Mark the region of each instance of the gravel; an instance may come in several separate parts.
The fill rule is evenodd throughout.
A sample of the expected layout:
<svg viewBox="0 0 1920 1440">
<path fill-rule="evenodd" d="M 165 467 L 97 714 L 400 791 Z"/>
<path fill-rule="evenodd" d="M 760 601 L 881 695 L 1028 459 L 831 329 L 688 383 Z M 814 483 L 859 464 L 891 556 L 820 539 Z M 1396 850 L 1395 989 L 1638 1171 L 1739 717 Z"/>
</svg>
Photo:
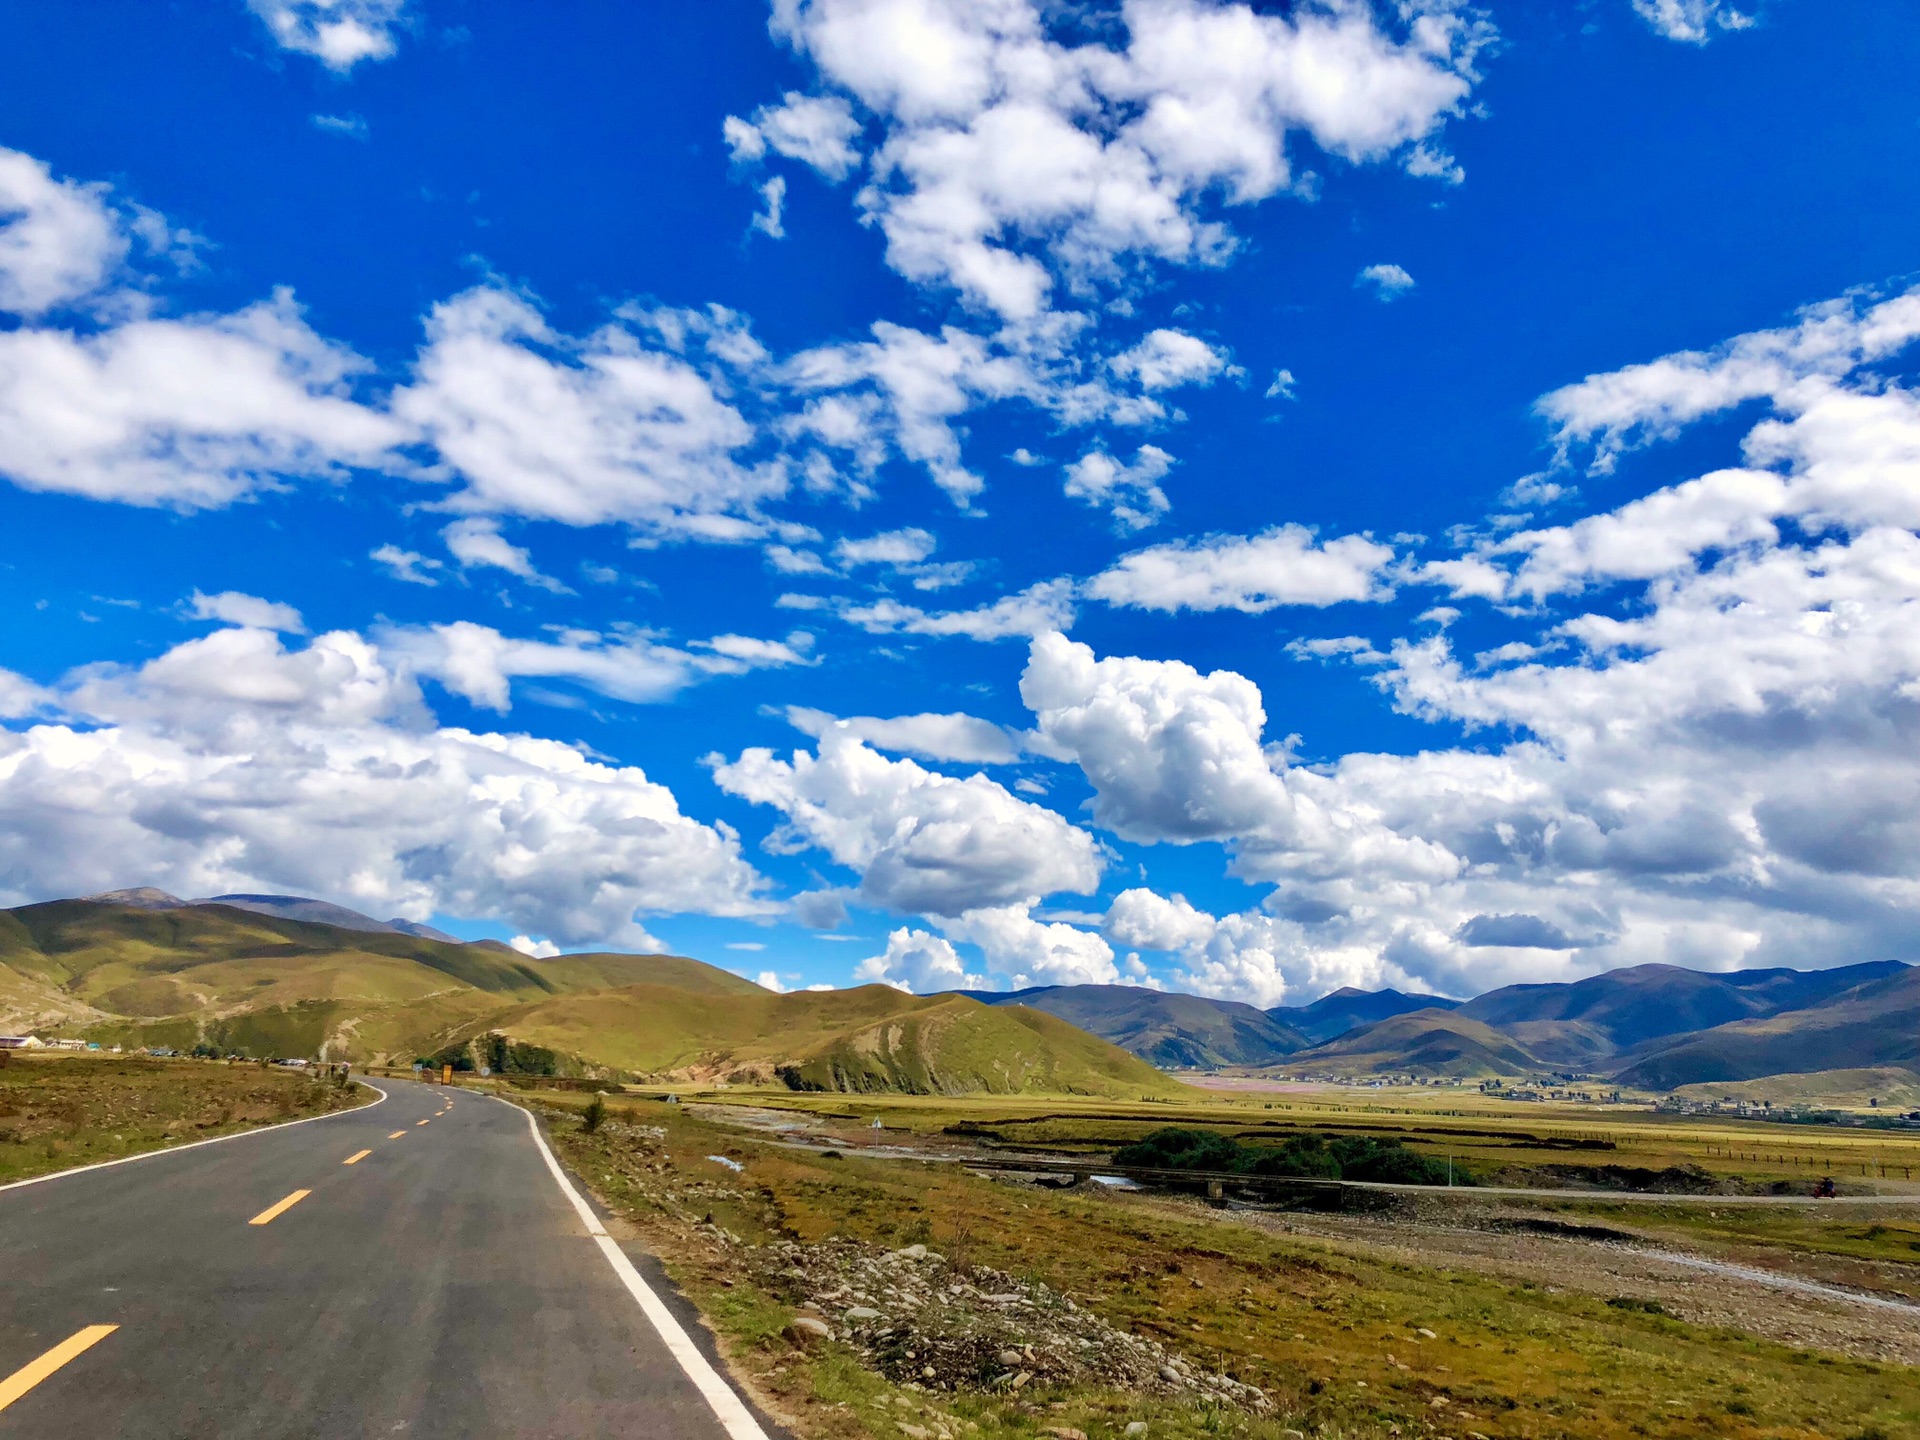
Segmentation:
<svg viewBox="0 0 1920 1440">
<path fill-rule="evenodd" d="M 889 1252 L 845 1238 L 810 1245 L 790 1242 L 743 1248 L 741 1255 L 766 1290 L 819 1317 L 872 1368 L 902 1386 L 939 1392 L 982 1391 L 1007 1393 L 1065 1385 L 1091 1386 L 1165 1397 L 1186 1397 L 1262 1413 L 1271 1405 L 1260 1389 L 1194 1364 L 1154 1341 L 1117 1328 L 1048 1286 L 983 1267 L 956 1266 L 921 1244 Z"/>
</svg>

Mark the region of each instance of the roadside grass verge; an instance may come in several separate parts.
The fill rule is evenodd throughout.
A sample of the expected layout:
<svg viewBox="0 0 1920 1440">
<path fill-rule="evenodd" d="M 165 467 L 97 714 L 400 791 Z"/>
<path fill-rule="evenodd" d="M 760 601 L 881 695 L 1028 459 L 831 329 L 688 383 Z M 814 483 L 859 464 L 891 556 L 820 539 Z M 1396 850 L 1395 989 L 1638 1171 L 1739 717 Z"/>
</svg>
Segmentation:
<svg viewBox="0 0 1920 1440">
<path fill-rule="evenodd" d="M 741 1376 L 803 1437 L 1041 1436 L 1067 1428 L 1097 1440 L 1144 1421 L 1151 1440 L 1434 1437 L 1546 1440 L 1707 1440 L 1838 1440 L 1855 1435 L 1920 1440 L 1920 1372 L 1801 1350 L 1578 1294 L 1468 1272 L 1361 1257 L 1324 1242 L 1257 1231 L 1185 1200 L 1032 1189 L 973 1176 L 960 1167 L 825 1157 L 780 1149 L 670 1105 L 615 1098 L 598 1133 L 585 1134 L 575 1105 L 541 1098 L 562 1155 L 618 1216 L 625 1218 L 714 1325 Z M 882 1379 L 836 1342 L 803 1346 L 788 1337 L 794 1309 L 756 1277 L 755 1248 L 778 1240 L 813 1244 L 832 1236 L 885 1249 L 926 1243 L 957 1265 L 982 1265 L 1052 1287 L 1115 1326 L 1154 1340 L 1199 1366 L 1262 1388 L 1274 1404 L 1270 1413 L 1081 1387 L 967 1392 L 923 1390 Z M 717 1154 L 745 1167 L 739 1174 L 709 1158 Z"/>
<path fill-rule="evenodd" d="M 354 1085 L 342 1087 L 295 1072 L 250 1064 L 124 1056 L 25 1056 L 15 1053 L 0 1074 L 0 1184 L 186 1142 L 354 1107 L 369 1100 L 366 1090 Z"/>
</svg>

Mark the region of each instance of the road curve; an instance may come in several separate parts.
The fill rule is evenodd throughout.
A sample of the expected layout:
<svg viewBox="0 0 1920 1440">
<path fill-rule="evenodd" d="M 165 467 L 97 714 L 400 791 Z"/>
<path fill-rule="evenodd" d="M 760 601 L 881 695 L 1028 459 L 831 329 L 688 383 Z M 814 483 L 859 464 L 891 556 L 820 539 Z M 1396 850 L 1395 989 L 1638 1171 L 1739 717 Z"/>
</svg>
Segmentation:
<svg viewBox="0 0 1920 1440">
<path fill-rule="evenodd" d="M 752 1440 L 776 1433 L 707 1368 L 705 1339 L 680 1302 L 665 1303 L 603 1233 L 594 1212 L 569 1191 L 522 1110 L 495 1100 L 411 1082 L 379 1080 L 383 1104 L 0 1191 L 0 1435 L 536 1437 L 646 1436 L 653 1440 Z"/>
</svg>

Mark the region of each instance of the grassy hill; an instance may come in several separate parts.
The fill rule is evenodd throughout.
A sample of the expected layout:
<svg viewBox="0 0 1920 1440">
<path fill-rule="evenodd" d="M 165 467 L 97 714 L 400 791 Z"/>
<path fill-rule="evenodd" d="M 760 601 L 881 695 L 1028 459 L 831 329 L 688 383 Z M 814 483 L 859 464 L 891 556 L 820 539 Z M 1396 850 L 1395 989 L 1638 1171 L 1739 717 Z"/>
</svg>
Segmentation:
<svg viewBox="0 0 1920 1440">
<path fill-rule="evenodd" d="M 449 1036 L 530 998 L 654 982 L 713 997 L 763 993 L 753 983 L 690 959 L 669 956 L 581 955 L 534 961 L 504 946 L 478 945 L 332 926 L 214 905 L 161 909 L 85 901 L 59 901 L 0 912 L 0 1028 L 59 1028 L 107 1043 L 164 1044 L 184 1049 L 202 1041 L 261 1054 L 329 1055 L 364 1060 L 410 1056 L 437 1048 Z"/>
<path fill-rule="evenodd" d="M 1163 1069 L 1211 1069 L 1228 1066 L 1267 1066 L 1309 1045 L 1306 1036 L 1251 1005 L 1135 986 L 1078 985 L 1035 988 L 1011 993 L 967 992 L 988 1005 L 1023 1005 L 1061 1018 L 1079 1029 L 1103 1038 Z"/>
<path fill-rule="evenodd" d="M 795 1088 L 854 1092 L 891 1091 L 920 1094 L 1055 1093 L 1137 1097 L 1168 1094 L 1179 1088 L 1143 1061 L 1056 1018 L 1025 1006 L 987 1006 L 959 993 L 914 997 L 884 986 L 778 995 L 762 990 L 715 1005 L 683 990 L 644 985 L 543 1000 L 498 1017 L 496 1028 L 525 1043 L 601 1057 L 621 1069 L 666 1080 L 785 1083 Z"/>
<path fill-rule="evenodd" d="M 1890 1111 L 1920 1107 L 1920 1072 L 1896 1067 L 1869 1067 L 1782 1074 L 1746 1081 L 1703 1082 L 1678 1087 L 1674 1093 L 1685 1099 L 1701 1101 L 1734 1100 L 1783 1106 L 1803 1104 L 1816 1108 L 1867 1109 L 1875 1101 Z"/>
<path fill-rule="evenodd" d="M 1406 1073 L 1465 1078 L 1536 1073 L 1544 1068 L 1539 1059 L 1498 1030 L 1454 1010 L 1426 1009 L 1397 1015 L 1343 1035 L 1338 1039 L 1291 1057 L 1286 1068 L 1299 1073 L 1372 1074 Z"/>
<path fill-rule="evenodd" d="M 959 996 L 913 997 L 886 987 L 780 996 L 699 960 L 663 955 L 587 954 L 534 960 L 494 941 L 469 944 L 401 932 L 345 927 L 219 904 L 168 905 L 75 900 L 0 911 L 0 1028 L 51 1031 L 112 1043 L 190 1048 L 200 1042 L 265 1056 L 322 1054 L 364 1062 L 406 1061 L 495 1032 L 554 1052 L 568 1068 L 694 1079 L 734 1078 L 822 1089 L 924 1093 L 1049 1093 L 1139 1097 L 1177 1089 L 1143 1061 L 1050 1015 L 1020 1006 L 985 1006 Z"/>
</svg>

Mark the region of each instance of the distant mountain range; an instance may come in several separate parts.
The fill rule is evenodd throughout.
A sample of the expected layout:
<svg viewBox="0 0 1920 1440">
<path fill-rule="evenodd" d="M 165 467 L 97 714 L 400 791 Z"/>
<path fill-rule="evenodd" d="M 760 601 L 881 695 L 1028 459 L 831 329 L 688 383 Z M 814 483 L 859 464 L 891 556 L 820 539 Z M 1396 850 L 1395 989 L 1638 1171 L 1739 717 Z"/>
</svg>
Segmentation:
<svg viewBox="0 0 1920 1440">
<path fill-rule="evenodd" d="M 1870 1065 L 1920 1069 L 1920 971 L 1888 960 L 1819 971 L 1772 969 L 1711 973 L 1655 964 L 1617 970 L 1572 983 L 1508 986 L 1461 1003 L 1438 997 L 1344 989 L 1306 1006 L 1269 1009 L 1132 986 L 1058 986 L 1008 993 L 974 993 L 984 1003 L 1041 1008 L 1165 1068 L 1267 1070 L 1294 1074 L 1483 1076 L 1540 1076 L 1566 1072 L 1612 1076 L 1623 1084 L 1651 1089 Z"/>
<path fill-rule="evenodd" d="M 1408 995 L 1391 988 L 1373 993 L 1345 987 L 1307 1006 L 1261 1010 L 1251 1005 L 1135 986 L 1082 985 L 1038 987 L 1013 992 L 959 991 L 988 1005 L 1023 1005 L 1042 1010 L 1119 1045 L 1160 1068 L 1205 1070 L 1273 1065 L 1365 1024 L 1428 1007 L 1449 1008 L 1459 1003 L 1438 997 Z"/>
<path fill-rule="evenodd" d="M 1167 1089 L 1157 1070 L 1243 1070 L 1285 1075 L 1543 1076 L 1572 1071 L 1654 1090 L 1846 1069 L 1920 1071 L 1920 970 L 1890 960 L 1815 971 L 1773 969 L 1710 973 L 1657 964 L 1617 970 L 1571 983 L 1506 986 L 1464 1002 L 1391 990 L 1339 990 L 1306 1006 L 1268 1008 L 1138 986 L 1069 986 L 917 996 L 877 987 L 782 997 L 700 961 L 671 956 L 575 955 L 534 961 L 496 940 L 464 943 L 430 927 L 299 896 L 238 894 L 186 900 L 152 888 L 0 911 L 0 1029 L 40 1028 L 129 1043 L 187 1046 L 198 1041 L 274 1053 L 406 1059 L 496 1031 L 556 1052 L 572 1067 L 691 1078 L 780 1078 L 802 1087 L 1139 1095 Z"/>
</svg>

